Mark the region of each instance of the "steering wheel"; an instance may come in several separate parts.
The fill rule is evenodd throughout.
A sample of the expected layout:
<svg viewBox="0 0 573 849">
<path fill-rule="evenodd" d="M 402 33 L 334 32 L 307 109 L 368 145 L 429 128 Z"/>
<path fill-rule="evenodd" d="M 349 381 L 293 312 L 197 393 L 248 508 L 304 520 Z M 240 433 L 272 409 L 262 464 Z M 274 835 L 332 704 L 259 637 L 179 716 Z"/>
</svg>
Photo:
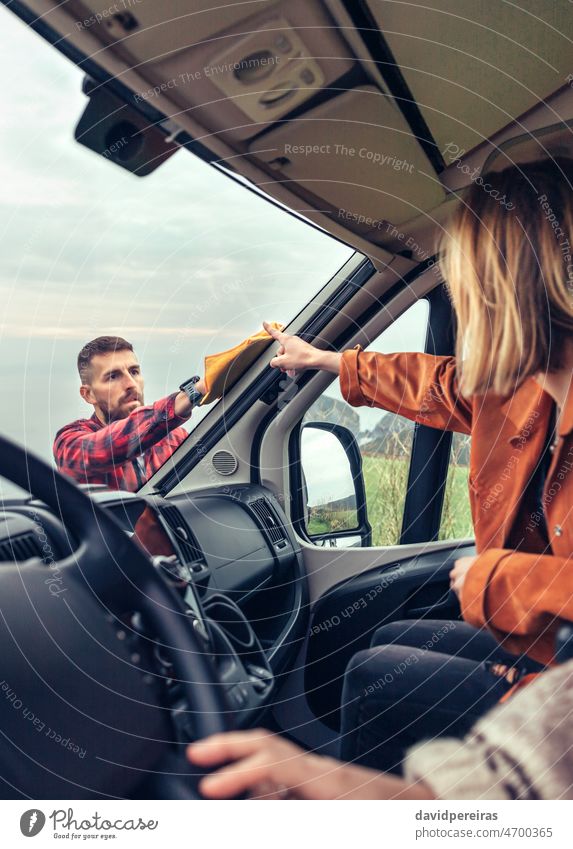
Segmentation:
<svg viewBox="0 0 573 849">
<path fill-rule="evenodd" d="M 232 728 L 231 716 L 222 685 L 193 628 L 183 602 L 140 547 L 126 535 L 119 524 L 70 479 L 7 438 L 0 436 L 0 475 L 24 489 L 59 517 L 74 543 L 72 554 L 56 562 L 47 535 L 43 547 L 44 563 L 37 559 L 18 564 L 1 564 L 0 573 L 0 798 L 24 797 L 41 798 L 129 797 L 144 781 L 160 780 L 152 792 L 171 798 L 194 798 L 196 779 L 176 743 L 162 676 L 146 648 L 150 634 L 169 654 L 177 682 L 193 724 L 194 737 L 199 738 Z M 127 611 L 140 613 L 146 635 L 136 634 L 121 616 Z M 39 541 L 43 542 L 42 504 L 30 503 Z M 9 521 L 9 505 L 4 506 L 4 518 Z"/>
</svg>

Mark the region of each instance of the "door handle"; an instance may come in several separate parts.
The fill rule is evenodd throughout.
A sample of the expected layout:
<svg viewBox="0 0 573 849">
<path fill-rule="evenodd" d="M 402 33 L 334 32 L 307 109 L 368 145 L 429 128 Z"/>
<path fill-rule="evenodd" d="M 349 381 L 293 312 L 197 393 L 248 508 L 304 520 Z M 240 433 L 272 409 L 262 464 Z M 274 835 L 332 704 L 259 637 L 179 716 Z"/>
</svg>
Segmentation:
<svg viewBox="0 0 573 849">
<path fill-rule="evenodd" d="M 449 609 L 458 605 L 458 600 L 454 590 L 448 589 L 447 593 L 442 598 L 435 602 L 428 605 L 417 607 L 405 606 L 405 612 L 408 618 L 422 618 L 426 616 L 430 613 L 436 613 L 443 610 Z"/>
</svg>

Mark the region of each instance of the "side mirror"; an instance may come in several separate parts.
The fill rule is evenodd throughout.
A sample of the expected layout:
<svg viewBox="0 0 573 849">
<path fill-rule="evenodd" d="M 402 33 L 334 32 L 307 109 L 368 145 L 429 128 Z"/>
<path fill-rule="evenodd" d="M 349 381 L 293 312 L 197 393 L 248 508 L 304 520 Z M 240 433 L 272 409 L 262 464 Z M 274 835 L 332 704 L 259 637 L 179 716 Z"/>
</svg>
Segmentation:
<svg viewBox="0 0 573 849">
<path fill-rule="evenodd" d="M 307 422 L 302 426 L 300 447 L 303 506 L 306 533 L 315 544 L 342 547 L 356 545 L 371 546 L 371 529 L 367 517 L 365 489 L 362 468 L 362 459 L 355 437 L 349 429 L 341 425 L 324 422 Z"/>
</svg>

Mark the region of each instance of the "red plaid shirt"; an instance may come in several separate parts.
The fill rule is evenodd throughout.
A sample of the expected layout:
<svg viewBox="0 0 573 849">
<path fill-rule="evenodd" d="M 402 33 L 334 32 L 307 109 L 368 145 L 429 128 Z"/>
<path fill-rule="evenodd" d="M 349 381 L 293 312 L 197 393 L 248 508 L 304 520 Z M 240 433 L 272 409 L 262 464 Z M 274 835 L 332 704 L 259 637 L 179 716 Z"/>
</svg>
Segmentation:
<svg viewBox="0 0 573 849">
<path fill-rule="evenodd" d="M 151 405 L 139 407 L 122 419 L 103 426 L 95 414 L 89 419 L 80 419 L 60 429 L 56 435 L 53 450 L 56 464 L 60 471 L 71 477 L 79 483 L 102 484 L 111 489 L 135 491 L 167 460 L 188 435 L 187 431 L 180 426 L 186 419 L 175 414 L 175 399 L 178 393 L 173 394 Z M 137 459 L 140 455 L 146 467 L 144 476 Z"/>
</svg>

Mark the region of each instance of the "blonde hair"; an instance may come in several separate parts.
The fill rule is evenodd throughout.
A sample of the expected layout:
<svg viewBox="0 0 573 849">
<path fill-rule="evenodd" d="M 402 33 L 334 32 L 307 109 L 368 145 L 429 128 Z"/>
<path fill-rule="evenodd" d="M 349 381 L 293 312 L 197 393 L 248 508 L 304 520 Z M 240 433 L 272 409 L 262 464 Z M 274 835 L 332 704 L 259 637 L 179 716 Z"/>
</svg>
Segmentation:
<svg viewBox="0 0 573 849">
<path fill-rule="evenodd" d="M 503 396 L 511 395 L 523 381 L 539 372 L 554 371 L 561 367 L 565 344 L 573 335 L 573 159 L 561 157 L 517 165 L 484 176 L 470 186 L 457 208 L 440 243 L 440 266 L 454 306 L 458 328 L 456 351 L 460 391 L 466 396 L 492 391 Z"/>
</svg>

